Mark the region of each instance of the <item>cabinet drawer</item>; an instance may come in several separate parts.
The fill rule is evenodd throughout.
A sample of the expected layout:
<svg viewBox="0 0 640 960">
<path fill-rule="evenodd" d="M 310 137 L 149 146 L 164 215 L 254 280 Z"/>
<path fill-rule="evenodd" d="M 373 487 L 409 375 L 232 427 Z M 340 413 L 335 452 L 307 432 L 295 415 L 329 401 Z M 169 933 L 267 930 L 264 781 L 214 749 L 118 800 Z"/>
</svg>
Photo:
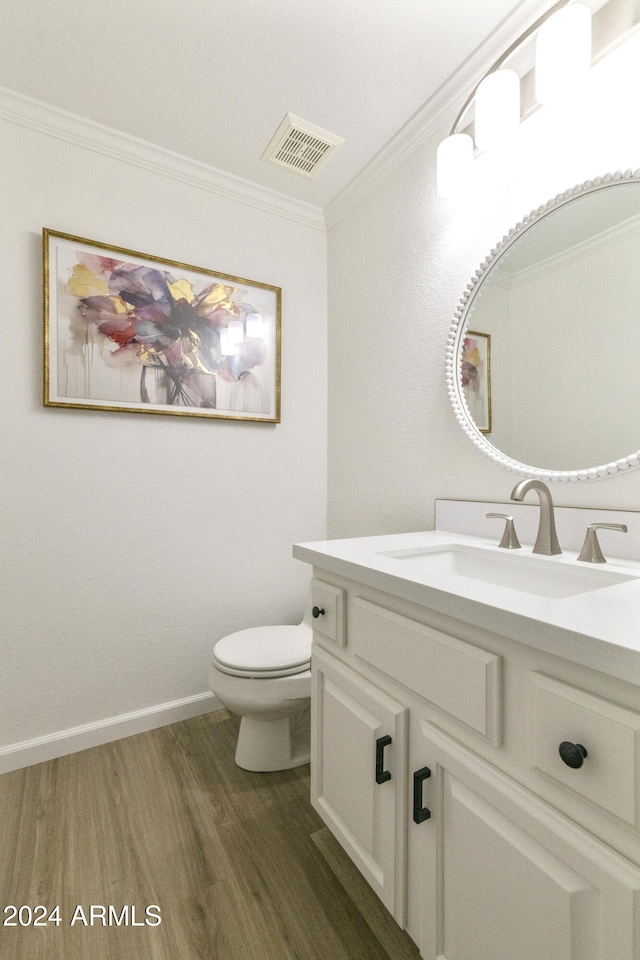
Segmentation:
<svg viewBox="0 0 640 960">
<path fill-rule="evenodd" d="M 318 633 L 341 647 L 345 645 L 345 591 L 318 579 L 314 578 L 311 585 L 312 607 L 317 613 L 312 622 L 314 633 Z"/>
<path fill-rule="evenodd" d="M 640 737 L 640 714 L 544 675 L 535 672 L 532 676 L 533 690 L 533 704 L 534 768 L 551 777 L 629 823 L 638 824 L 638 764 Z M 559 749 L 562 742 L 580 745 L 586 752 L 580 767 L 572 768 L 562 760 Z"/>
<path fill-rule="evenodd" d="M 351 605 L 350 645 L 358 656 L 498 746 L 502 740 L 501 657 L 454 637 L 356 597 Z"/>
</svg>

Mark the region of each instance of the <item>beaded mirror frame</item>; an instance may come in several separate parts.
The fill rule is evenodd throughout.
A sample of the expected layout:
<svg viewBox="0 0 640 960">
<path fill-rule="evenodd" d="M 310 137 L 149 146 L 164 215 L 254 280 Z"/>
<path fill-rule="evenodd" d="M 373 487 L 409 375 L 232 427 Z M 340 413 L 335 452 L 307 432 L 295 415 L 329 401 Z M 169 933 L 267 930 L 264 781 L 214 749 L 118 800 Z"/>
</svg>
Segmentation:
<svg viewBox="0 0 640 960">
<path fill-rule="evenodd" d="M 640 466 L 640 449 L 608 463 L 572 470 L 557 470 L 541 468 L 523 463 L 505 454 L 492 444 L 477 426 L 471 415 L 462 387 L 462 348 L 470 313 L 483 282 L 500 257 L 530 228 L 551 213 L 579 197 L 623 182 L 640 182 L 640 169 L 609 173 L 578 185 L 558 195 L 532 212 L 521 221 L 517 223 L 481 263 L 464 290 L 451 323 L 447 342 L 445 367 L 448 394 L 457 420 L 466 435 L 480 452 L 505 469 L 525 477 L 549 481 L 572 482 L 605 479 Z"/>
</svg>

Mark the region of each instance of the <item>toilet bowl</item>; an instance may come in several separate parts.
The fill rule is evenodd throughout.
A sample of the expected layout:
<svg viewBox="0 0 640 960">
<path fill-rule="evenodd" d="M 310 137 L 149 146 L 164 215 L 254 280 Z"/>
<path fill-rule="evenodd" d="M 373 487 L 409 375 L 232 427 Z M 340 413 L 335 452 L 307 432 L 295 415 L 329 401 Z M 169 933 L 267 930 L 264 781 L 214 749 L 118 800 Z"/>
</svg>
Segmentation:
<svg viewBox="0 0 640 960">
<path fill-rule="evenodd" d="M 227 635 L 214 645 L 209 675 L 210 688 L 224 707 L 241 718 L 235 757 L 236 763 L 243 769 L 262 772 L 289 769 L 309 763 L 310 736 L 309 725 L 311 682 L 310 666 L 312 635 L 308 602 L 304 620 L 298 625 L 267 626 L 250 628 Z"/>
</svg>

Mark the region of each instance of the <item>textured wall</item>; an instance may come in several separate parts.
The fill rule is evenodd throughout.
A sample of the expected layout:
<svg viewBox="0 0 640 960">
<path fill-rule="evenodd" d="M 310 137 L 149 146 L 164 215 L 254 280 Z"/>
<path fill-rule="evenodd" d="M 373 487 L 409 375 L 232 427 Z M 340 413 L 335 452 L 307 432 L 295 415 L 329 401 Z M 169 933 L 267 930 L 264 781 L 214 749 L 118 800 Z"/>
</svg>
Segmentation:
<svg viewBox="0 0 640 960">
<path fill-rule="evenodd" d="M 475 186 L 467 202 L 444 202 L 435 194 L 435 153 L 439 140 L 449 132 L 446 124 L 333 226 L 329 238 L 329 386 L 329 533 L 333 537 L 424 529 L 432 526 L 434 497 L 507 500 L 516 478 L 478 453 L 458 427 L 449 404 L 444 377 L 445 348 L 450 322 L 461 294 L 480 262 L 517 221 L 558 193 L 605 172 L 640 167 L 636 94 L 640 42 L 637 37 L 592 70 L 591 85 L 582 102 L 565 111 L 541 110 L 522 124 L 516 142 L 497 159 L 485 156 L 475 161 Z M 555 486 L 553 495 L 560 504 L 640 509 L 640 470 L 600 482 Z M 612 417 L 624 416 L 624 411 L 613 409 Z"/>
<path fill-rule="evenodd" d="M 326 519 L 326 237 L 324 232 L 174 179 L 3 121 L 0 173 L 3 212 L 0 224 L 2 375 L 0 382 L 0 521 L 3 542 L 1 586 L 2 669 L 0 673 L 0 747 L 206 692 L 209 654 L 213 641 L 231 630 L 260 623 L 293 622 L 301 614 L 310 571 L 291 557 L 291 541 L 323 537 Z M 274 425 L 64 409 L 44 409 L 41 404 L 42 323 L 41 230 L 45 227 L 283 287 L 282 424 Z"/>
</svg>

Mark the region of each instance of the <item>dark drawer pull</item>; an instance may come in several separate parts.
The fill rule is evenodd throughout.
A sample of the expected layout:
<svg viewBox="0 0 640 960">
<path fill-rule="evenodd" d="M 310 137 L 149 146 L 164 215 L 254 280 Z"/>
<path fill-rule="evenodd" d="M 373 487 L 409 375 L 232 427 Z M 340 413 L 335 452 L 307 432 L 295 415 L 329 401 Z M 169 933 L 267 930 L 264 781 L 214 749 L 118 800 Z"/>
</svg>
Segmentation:
<svg viewBox="0 0 640 960">
<path fill-rule="evenodd" d="M 392 743 L 392 739 L 390 735 L 386 735 L 376 739 L 376 783 L 379 784 L 389 781 L 391 778 L 391 772 L 384 769 L 384 748 Z"/>
<path fill-rule="evenodd" d="M 580 744 L 564 741 L 559 745 L 559 753 L 561 758 L 566 765 L 574 769 L 579 769 L 583 764 L 584 760 L 587 756 L 587 751 L 585 747 Z"/>
<path fill-rule="evenodd" d="M 423 806 L 423 784 L 426 779 L 430 778 L 431 772 L 428 766 L 414 772 L 413 779 L 413 819 L 416 824 L 419 824 L 430 818 L 431 814 L 429 809 Z"/>
</svg>

